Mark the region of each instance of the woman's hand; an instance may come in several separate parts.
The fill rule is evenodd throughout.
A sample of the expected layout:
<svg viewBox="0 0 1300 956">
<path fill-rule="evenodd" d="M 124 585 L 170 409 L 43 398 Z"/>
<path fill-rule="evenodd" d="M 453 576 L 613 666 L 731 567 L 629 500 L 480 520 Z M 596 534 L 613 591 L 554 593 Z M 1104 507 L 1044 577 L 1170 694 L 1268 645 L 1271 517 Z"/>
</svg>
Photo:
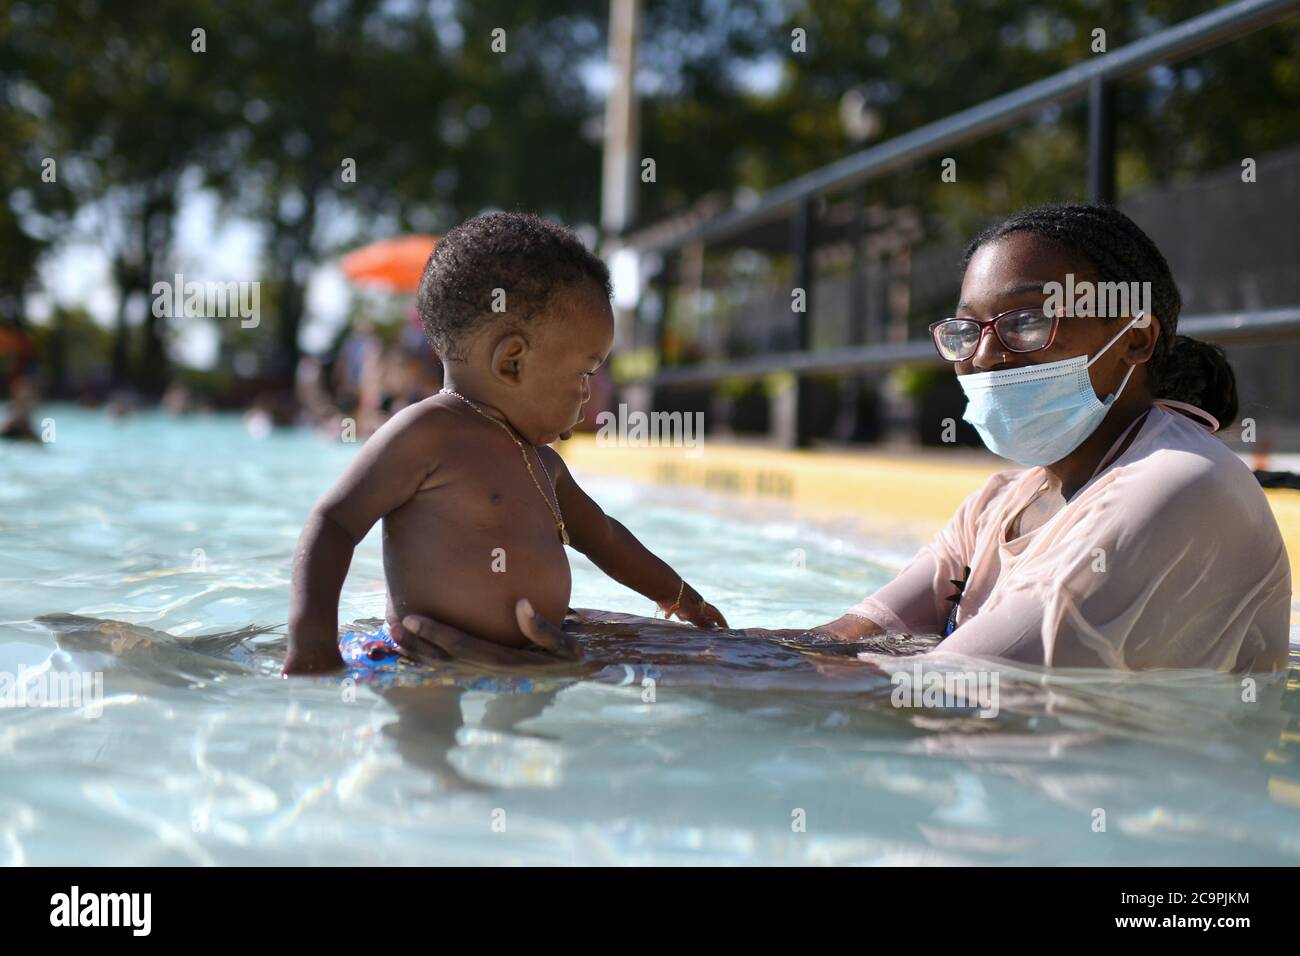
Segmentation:
<svg viewBox="0 0 1300 956">
<path fill-rule="evenodd" d="M 390 634 L 408 658 L 425 663 L 453 660 L 498 667 L 537 666 L 580 660 L 582 655 L 580 644 L 560 628 L 536 613 L 526 598 L 516 602 L 516 616 L 521 632 L 535 646 L 521 649 L 507 647 L 483 640 L 451 626 L 422 615 L 407 615 L 398 627 L 390 627 Z"/>
<path fill-rule="evenodd" d="M 837 619 L 812 629 L 819 634 L 845 641 L 854 641 L 885 633 L 885 629 L 871 620 L 851 614 L 846 614 Z"/>
<path fill-rule="evenodd" d="M 846 614 L 836 620 L 810 628 L 800 629 L 781 629 L 747 628 L 742 632 L 747 636 L 774 639 L 798 639 L 813 636 L 821 638 L 849 642 L 884 633 L 884 629 L 870 620 L 853 615 Z"/>
</svg>

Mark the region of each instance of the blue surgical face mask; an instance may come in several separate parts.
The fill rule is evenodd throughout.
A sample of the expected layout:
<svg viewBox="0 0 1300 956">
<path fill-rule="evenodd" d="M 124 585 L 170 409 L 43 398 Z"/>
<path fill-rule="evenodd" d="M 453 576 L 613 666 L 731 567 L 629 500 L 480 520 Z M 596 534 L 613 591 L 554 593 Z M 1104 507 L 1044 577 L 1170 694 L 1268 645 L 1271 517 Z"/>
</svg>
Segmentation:
<svg viewBox="0 0 1300 956">
<path fill-rule="evenodd" d="M 1141 318 L 1141 312 L 1089 360 L 1085 354 L 1056 362 L 957 376 L 968 402 L 963 418 L 977 429 L 986 447 L 996 454 L 1027 467 L 1055 463 L 1073 451 L 1096 430 L 1132 375 L 1131 366 L 1117 391 L 1103 402 L 1094 392 L 1087 369 Z"/>
</svg>

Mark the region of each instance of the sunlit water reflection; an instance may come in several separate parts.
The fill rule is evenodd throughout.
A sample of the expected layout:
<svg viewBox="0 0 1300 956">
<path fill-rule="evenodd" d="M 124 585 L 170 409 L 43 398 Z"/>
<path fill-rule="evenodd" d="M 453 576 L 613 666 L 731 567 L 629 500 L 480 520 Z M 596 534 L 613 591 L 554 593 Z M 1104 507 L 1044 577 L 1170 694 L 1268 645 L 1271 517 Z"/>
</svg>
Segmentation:
<svg viewBox="0 0 1300 956">
<path fill-rule="evenodd" d="M 9 863 L 1258 863 L 1300 863 L 1300 738 L 1295 673 L 1261 681 L 1245 702 L 1241 677 L 1187 672 L 1135 675 L 999 671 L 998 716 L 981 719 L 973 709 L 895 708 L 888 670 L 911 665 L 892 644 L 840 649 L 703 633 L 676 625 L 585 628 L 586 666 L 535 675 L 535 693 L 507 695 L 447 688 L 391 690 L 276 677 L 284 631 L 211 643 L 195 636 L 284 624 L 291 550 L 308 508 L 356 450 L 297 431 L 255 440 L 231 417 L 175 419 L 149 414 L 114 423 L 97 414 L 56 408 L 57 440 L 45 448 L 0 447 L 0 670 L 103 671 L 103 713 L 36 707 L 0 709 L 0 862 Z M 886 580 L 915 545 L 886 531 L 829 525 L 698 494 L 591 480 L 587 490 L 714 601 L 737 627 L 803 628 L 831 618 Z M 376 531 L 359 549 L 342 599 L 342 620 L 382 614 L 383 577 Z M 600 575 L 573 552 L 575 605 L 650 614 L 649 602 Z M 51 614 L 73 614 L 154 628 L 85 633 L 87 625 L 36 620 Z M 940 656 L 927 662 L 927 674 L 979 665 Z M 852 656 L 861 649 L 877 652 L 874 667 Z"/>
</svg>

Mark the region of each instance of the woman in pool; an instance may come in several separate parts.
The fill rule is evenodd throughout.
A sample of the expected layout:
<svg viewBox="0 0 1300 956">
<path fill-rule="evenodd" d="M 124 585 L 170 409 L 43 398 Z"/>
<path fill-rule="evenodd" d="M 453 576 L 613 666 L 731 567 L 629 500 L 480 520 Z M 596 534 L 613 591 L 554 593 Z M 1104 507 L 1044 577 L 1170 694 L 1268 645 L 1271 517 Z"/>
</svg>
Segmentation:
<svg viewBox="0 0 1300 956">
<path fill-rule="evenodd" d="M 1211 434 L 1237 417 L 1235 379 L 1221 349 L 1176 334 L 1181 298 L 1164 256 L 1138 226 L 1112 206 L 1054 205 L 1024 211 L 982 233 L 968 247 L 957 316 L 931 326 L 936 346 L 955 371 L 969 401 L 965 415 L 991 450 L 1026 467 L 997 473 L 965 501 L 942 532 L 887 585 L 815 632 L 849 641 L 886 633 L 939 633 L 942 650 L 1032 664 L 1130 669 L 1187 667 L 1265 672 L 1286 666 L 1291 595 L 1290 568 L 1280 532 L 1260 487 L 1247 467 Z M 1044 308 L 1052 283 L 1069 284 L 1086 283 L 1147 283 L 1150 315 L 1135 306 L 1119 315 L 1063 315 Z M 451 656 L 500 664 L 535 662 L 540 652 L 491 653 L 473 638 L 424 618 L 407 621 L 402 645 L 416 658 Z M 519 608 L 523 632 L 548 653 L 575 656 L 577 647 L 561 630 Z"/>
</svg>

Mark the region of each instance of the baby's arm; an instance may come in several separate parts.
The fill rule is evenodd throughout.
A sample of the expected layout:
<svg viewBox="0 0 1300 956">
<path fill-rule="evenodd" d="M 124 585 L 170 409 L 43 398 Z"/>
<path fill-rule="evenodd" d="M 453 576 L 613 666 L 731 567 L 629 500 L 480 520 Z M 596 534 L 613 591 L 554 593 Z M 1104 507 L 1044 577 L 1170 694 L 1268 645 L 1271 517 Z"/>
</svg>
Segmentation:
<svg viewBox="0 0 1300 956">
<path fill-rule="evenodd" d="M 294 559 L 289 620 L 289 647 L 284 669 L 285 674 L 337 669 L 343 664 L 338 648 L 338 600 L 354 550 L 376 521 L 412 497 L 435 466 L 437 459 L 436 413 L 422 404 L 403 410 L 368 439 L 351 465 L 315 505 L 301 533 Z"/>
<path fill-rule="evenodd" d="M 652 553 L 618 521 L 608 516 L 574 481 L 557 452 L 544 446 L 540 451 L 550 472 L 556 476 L 556 495 L 572 545 L 612 578 L 653 600 L 664 610 L 675 608 L 679 617 L 698 626 L 727 626 L 720 612 L 707 602 L 668 565 Z"/>
</svg>

